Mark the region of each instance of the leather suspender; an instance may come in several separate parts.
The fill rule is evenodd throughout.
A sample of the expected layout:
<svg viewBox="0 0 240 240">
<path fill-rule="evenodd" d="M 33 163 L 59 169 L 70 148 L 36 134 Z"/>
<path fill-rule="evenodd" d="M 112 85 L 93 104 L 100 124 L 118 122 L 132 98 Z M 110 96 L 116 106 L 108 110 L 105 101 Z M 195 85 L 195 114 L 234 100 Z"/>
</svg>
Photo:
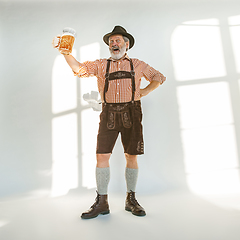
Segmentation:
<svg viewBox="0 0 240 240">
<path fill-rule="evenodd" d="M 131 73 L 130 71 L 132 82 L 132 102 L 134 102 L 134 98 L 135 92 L 136 88 L 135 90 L 136 86 L 135 88 L 135 74 L 133 64 L 131 59 L 130 59 Z"/>
<path fill-rule="evenodd" d="M 105 95 L 108 90 L 109 82 L 109 81 L 118 79 L 131 78 L 132 82 L 132 100 L 130 101 L 134 102 L 135 88 L 135 74 L 133 64 L 131 59 L 130 58 L 130 63 L 131 71 L 129 72 L 124 71 L 120 71 L 114 72 L 109 74 L 110 63 L 111 61 L 109 58 L 107 61 L 107 64 L 105 78 L 104 97 L 104 102 L 106 105 L 106 97 Z"/>
<path fill-rule="evenodd" d="M 109 75 L 110 61 L 112 60 L 108 59 L 107 61 L 107 65 L 105 77 L 105 81 L 104 94 L 104 102 L 106 105 L 106 96 L 105 95 L 108 90 L 109 80 Z"/>
</svg>

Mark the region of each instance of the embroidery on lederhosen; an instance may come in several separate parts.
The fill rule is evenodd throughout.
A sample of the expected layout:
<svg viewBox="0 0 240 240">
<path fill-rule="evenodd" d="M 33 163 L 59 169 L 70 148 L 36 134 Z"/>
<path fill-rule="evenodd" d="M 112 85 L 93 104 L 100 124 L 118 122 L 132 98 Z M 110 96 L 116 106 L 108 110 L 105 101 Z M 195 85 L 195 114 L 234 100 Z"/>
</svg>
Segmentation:
<svg viewBox="0 0 240 240">
<path fill-rule="evenodd" d="M 114 129 L 115 127 L 115 120 L 116 116 L 115 118 L 116 113 L 114 112 L 108 112 L 108 117 L 107 128 L 110 129 Z"/>
<path fill-rule="evenodd" d="M 141 141 L 139 141 L 137 145 L 137 151 L 141 153 L 145 152 L 144 151 L 144 143 Z"/>
<path fill-rule="evenodd" d="M 121 114 L 123 126 L 126 128 L 130 128 L 132 127 L 132 123 L 129 110 L 122 112 Z"/>
</svg>

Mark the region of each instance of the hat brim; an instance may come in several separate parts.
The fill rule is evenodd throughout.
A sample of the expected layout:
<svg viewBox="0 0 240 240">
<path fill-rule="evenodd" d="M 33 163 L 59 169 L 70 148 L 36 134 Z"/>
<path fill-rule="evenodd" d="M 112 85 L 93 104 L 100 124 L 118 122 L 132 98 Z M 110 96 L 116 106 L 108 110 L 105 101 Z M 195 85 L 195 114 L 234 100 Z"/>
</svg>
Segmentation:
<svg viewBox="0 0 240 240">
<path fill-rule="evenodd" d="M 103 40 L 108 46 L 109 44 L 109 37 L 113 35 L 119 35 L 117 34 L 127 37 L 129 40 L 129 48 L 130 50 L 133 46 L 135 42 L 134 38 L 131 34 L 127 33 L 120 32 L 119 30 L 119 32 L 115 31 L 117 32 L 112 33 L 114 32 L 109 33 L 105 35 L 104 34 Z"/>
</svg>

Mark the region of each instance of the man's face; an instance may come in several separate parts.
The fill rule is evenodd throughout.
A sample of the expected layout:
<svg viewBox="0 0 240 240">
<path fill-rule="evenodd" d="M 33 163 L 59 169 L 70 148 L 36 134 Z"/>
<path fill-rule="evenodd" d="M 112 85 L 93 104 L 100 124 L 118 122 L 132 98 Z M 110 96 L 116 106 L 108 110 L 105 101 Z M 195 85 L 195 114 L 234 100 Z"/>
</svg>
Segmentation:
<svg viewBox="0 0 240 240">
<path fill-rule="evenodd" d="M 122 35 L 114 35 L 109 37 L 109 47 L 110 53 L 112 58 L 117 60 L 123 57 L 124 56 L 126 52 L 128 47 L 129 47 L 129 42 L 125 42 Z"/>
</svg>

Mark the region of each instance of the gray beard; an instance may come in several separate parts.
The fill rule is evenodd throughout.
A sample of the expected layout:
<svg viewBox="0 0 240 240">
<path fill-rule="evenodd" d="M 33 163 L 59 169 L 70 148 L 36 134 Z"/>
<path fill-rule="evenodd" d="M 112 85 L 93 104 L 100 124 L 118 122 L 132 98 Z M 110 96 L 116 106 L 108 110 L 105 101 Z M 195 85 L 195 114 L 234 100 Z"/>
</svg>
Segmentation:
<svg viewBox="0 0 240 240">
<path fill-rule="evenodd" d="M 110 51 L 111 58 L 115 59 L 113 60 L 118 60 L 122 58 L 126 53 L 127 52 L 126 48 L 126 44 L 123 44 L 125 45 L 121 48 L 119 53 L 118 54 L 114 54 L 112 49 L 109 49 Z"/>
</svg>

